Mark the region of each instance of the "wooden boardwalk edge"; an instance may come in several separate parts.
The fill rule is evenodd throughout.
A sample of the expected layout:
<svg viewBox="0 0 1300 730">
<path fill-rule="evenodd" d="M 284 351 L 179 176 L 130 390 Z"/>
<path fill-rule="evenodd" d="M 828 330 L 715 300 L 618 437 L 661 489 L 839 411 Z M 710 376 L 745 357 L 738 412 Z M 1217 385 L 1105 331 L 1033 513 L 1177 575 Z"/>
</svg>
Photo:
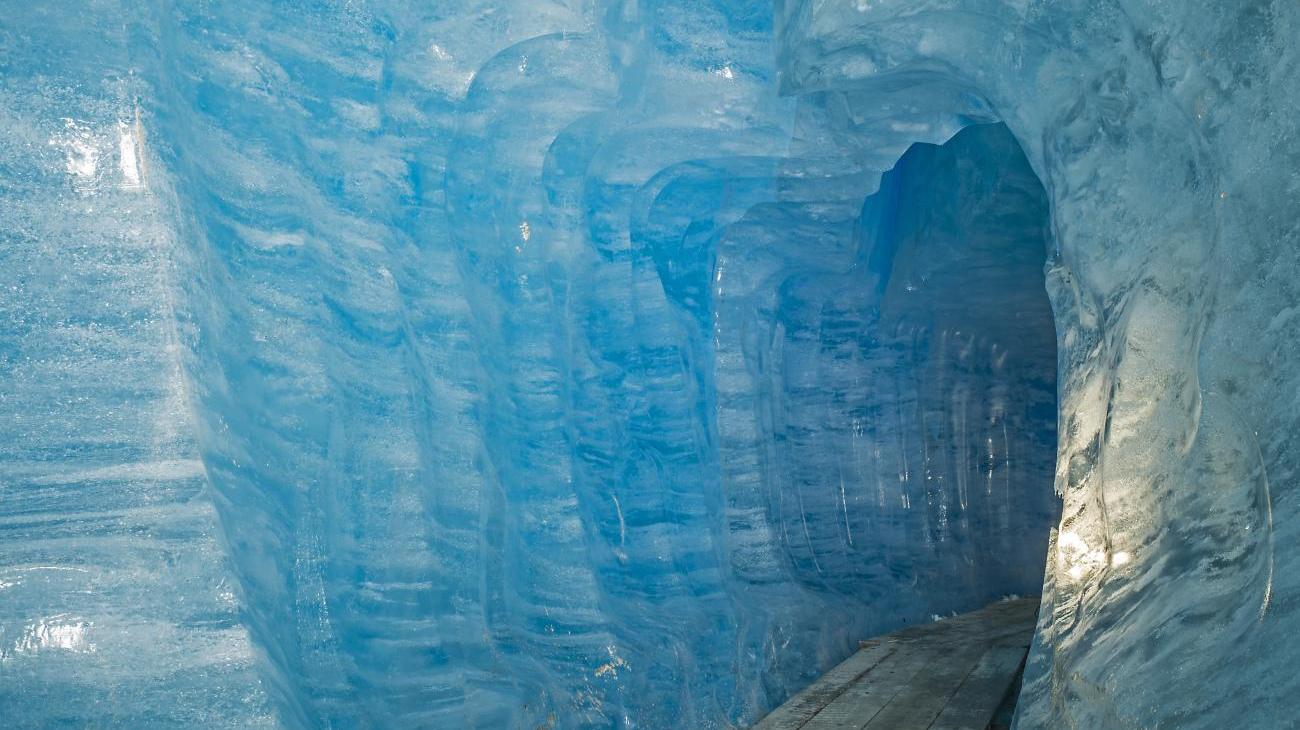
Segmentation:
<svg viewBox="0 0 1300 730">
<path fill-rule="evenodd" d="M 1000 600 L 982 609 L 925 625 L 915 626 L 861 643 L 862 648 L 754 725 L 754 730 L 984 730 L 1009 692 L 1023 664 L 1035 626 L 1038 598 Z"/>
</svg>

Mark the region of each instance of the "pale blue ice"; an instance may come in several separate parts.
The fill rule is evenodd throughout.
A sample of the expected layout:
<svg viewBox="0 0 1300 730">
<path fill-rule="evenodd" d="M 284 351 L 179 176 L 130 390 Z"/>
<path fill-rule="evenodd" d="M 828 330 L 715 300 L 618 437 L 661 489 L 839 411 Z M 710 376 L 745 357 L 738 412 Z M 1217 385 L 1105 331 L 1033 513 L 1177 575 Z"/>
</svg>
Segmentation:
<svg viewBox="0 0 1300 730">
<path fill-rule="evenodd" d="M 1017 594 L 1044 595 L 1015 725 L 1018 729 L 1292 728 L 1300 689 L 1300 487 L 1300 5 L 1288 0 L 88 0 L 84 3 L 0 0 L 0 728 L 744 728 L 855 650 L 858 640 Z"/>
</svg>

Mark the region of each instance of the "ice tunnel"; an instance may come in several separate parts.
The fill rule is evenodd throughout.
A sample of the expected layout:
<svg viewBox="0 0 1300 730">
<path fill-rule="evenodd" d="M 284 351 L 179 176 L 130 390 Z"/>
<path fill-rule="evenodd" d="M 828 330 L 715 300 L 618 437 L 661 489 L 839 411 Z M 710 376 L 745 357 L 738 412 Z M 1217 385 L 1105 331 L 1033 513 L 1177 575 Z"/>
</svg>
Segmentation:
<svg viewBox="0 0 1300 730">
<path fill-rule="evenodd" d="M 1296 728 L 1300 473 L 1300 7 L 1291 0 L 302 0 L 0 2 L 0 726 L 18 728 L 747 728 L 874 636 L 1021 594 L 1042 597 L 1014 720 L 1016 729 Z"/>
</svg>

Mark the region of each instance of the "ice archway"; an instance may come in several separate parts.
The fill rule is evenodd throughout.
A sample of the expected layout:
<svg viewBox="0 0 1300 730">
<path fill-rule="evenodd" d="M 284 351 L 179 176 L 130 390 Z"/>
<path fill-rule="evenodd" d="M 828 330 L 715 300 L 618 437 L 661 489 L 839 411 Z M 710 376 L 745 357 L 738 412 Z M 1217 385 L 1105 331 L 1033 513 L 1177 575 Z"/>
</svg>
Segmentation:
<svg viewBox="0 0 1300 730">
<path fill-rule="evenodd" d="M 1059 361 L 1060 422 L 1055 484 L 1065 506 L 1047 564 L 1044 607 L 1019 727 L 1281 726 L 1294 694 L 1296 412 L 1297 10 L 1288 2 L 1002 0 L 614 1 L 186 3 L 103 0 L 71 13 L 58 4 L 10 4 L 0 22 L 3 332 L 0 336 L 0 709 L 20 725 L 545 726 L 718 726 L 749 721 L 867 633 L 1023 585 L 1034 543 L 1010 541 L 1051 509 L 996 510 L 969 481 L 1004 468 L 1044 432 L 1042 346 L 1016 350 L 980 293 L 1035 290 L 969 284 L 953 262 L 979 260 L 1024 283 L 1045 256 Z M 1027 458 L 1003 494 L 1045 495 L 1050 455 Z M 1041 297 L 1007 309 L 1043 313 Z M 1011 423 L 1000 449 L 987 434 Z"/>
<path fill-rule="evenodd" d="M 1198 726 L 1247 721 L 1265 725 L 1281 723 L 1287 688 L 1259 683 L 1280 650 L 1266 638 L 1286 623 L 1275 594 L 1281 556 L 1269 472 L 1291 462 L 1280 439 L 1260 436 L 1259 411 L 1247 417 L 1243 405 L 1249 352 L 1288 346 L 1273 319 L 1261 340 L 1242 348 L 1237 328 L 1223 322 L 1252 308 L 1250 294 L 1220 288 L 1243 273 L 1242 246 L 1277 246 L 1286 237 L 1244 220 L 1229 197 L 1242 194 L 1247 208 L 1268 195 L 1243 179 L 1240 156 L 1252 147 L 1229 120 L 1240 114 L 1259 126 L 1280 122 L 1249 102 L 1253 89 L 1294 83 L 1294 66 L 1270 67 L 1268 50 L 1289 44 L 1274 34 L 1294 23 L 1280 7 L 1251 2 L 1213 12 L 1191 3 L 1174 10 L 1129 3 L 1079 6 L 1077 14 L 1058 14 L 1069 4 L 919 3 L 802 4 L 787 8 L 782 69 L 785 89 L 847 88 L 864 97 L 910 92 L 957 114 L 967 105 L 993 110 L 1017 135 L 1052 196 L 1056 251 L 1048 277 L 1060 335 L 1062 414 L 1057 486 L 1067 503 L 1049 566 L 1047 597 L 1019 727 Z"/>
</svg>

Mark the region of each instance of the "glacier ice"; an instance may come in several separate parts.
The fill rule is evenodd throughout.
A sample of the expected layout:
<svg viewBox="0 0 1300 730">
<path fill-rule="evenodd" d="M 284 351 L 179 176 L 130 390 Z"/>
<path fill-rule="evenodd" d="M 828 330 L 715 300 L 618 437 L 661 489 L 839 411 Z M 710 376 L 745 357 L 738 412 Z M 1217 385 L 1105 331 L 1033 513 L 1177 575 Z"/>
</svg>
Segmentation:
<svg viewBox="0 0 1300 730">
<path fill-rule="evenodd" d="M 1297 361 L 1300 9 L 1288 0 L 447 0 L 295 0 L 286 3 L 99 0 L 80 6 L 8 2 L 0 6 L 0 554 L 0 718 L 11 727 L 734 727 L 752 722 L 874 634 L 1016 593 L 1044 593 L 1016 727 L 1288 727 L 1299 571 L 1292 561 L 1300 374 Z"/>
</svg>

